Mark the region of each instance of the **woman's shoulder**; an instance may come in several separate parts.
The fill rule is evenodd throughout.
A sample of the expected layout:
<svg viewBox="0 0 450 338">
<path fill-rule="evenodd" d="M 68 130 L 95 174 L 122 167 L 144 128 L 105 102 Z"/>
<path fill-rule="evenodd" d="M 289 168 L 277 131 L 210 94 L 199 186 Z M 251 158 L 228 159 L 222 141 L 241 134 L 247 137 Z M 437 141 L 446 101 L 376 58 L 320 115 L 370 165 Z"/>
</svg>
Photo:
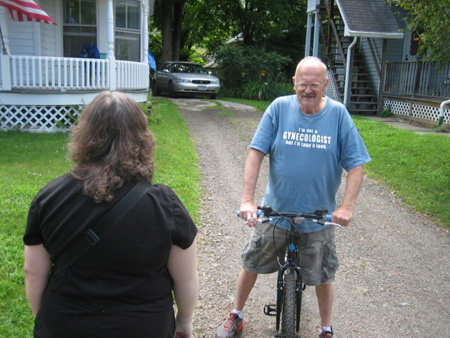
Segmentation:
<svg viewBox="0 0 450 338">
<path fill-rule="evenodd" d="M 147 191 L 148 194 L 160 198 L 164 198 L 170 200 L 178 200 L 178 198 L 176 194 L 172 188 L 167 185 L 159 183 L 155 184 L 151 184 L 148 190 Z"/>
<path fill-rule="evenodd" d="M 71 174 L 67 173 L 52 180 L 45 185 L 41 188 L 38 194 L 42 194 L 55 191 L 56 190 L 62 190 L 68 187 L 68 186 L 72 187 L 73 185 L 77 184 L 78 180 L 74 178 Z"/>
</svg>

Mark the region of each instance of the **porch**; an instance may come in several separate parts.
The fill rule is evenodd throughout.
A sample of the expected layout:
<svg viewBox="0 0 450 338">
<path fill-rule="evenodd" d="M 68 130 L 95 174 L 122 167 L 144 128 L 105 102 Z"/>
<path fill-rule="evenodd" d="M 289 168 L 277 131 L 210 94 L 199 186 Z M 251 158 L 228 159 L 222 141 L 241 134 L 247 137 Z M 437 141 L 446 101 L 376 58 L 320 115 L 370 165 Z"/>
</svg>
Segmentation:
<svg viewBox="0 0 450 338">
<path fill-rule="evenodd" d="M 116 90 L 121 91 L 130 96 L 139 102 L 146 102 L 149 89 L 149 70 L 148 64 L 140 62 L 134 62 L 111 59 L 100 59 L 7 55 L 0 55 L 0 129 L 4 130 L 13 129 L 19 129 L 41 131 L 51 131 L 65 129 L 71 126 L 84 105 L 100 92 L 106 90 Z"/>
<path fill-rule="evenodd" d="M 435 62 L 409 61 L 411 62 L 387 62 L 384 84 L 383 97 L 383 110 L 390 110 L 395 114 L 418 120 L 424 122 L 430 122 L 435 125 L 438 122 L 440 113 L 440 104 L 450 98 L 450 66 L 442 66 Z M 444 124 L 450 124 L 450 109 L 444 109 Z"/>
</svg>

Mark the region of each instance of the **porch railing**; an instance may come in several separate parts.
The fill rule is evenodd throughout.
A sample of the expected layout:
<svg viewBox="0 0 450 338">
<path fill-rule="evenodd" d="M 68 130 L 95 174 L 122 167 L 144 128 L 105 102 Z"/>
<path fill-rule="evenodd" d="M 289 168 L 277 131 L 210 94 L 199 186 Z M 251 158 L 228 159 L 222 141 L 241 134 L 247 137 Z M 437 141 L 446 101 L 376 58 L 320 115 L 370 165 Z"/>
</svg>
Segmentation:
<svg viewBox="0 0 450 338">
<path fill-rule="evenodd" d="M 101 90 L 113 90 L 117 89 L 128 90 L 146 90 L 149 86 L 148 65 L 144 63 L 104 59 L 66 58 L 6 55 L 2 55 L 0 90 L 30 90 L 53 91 L 78 91 Z"/>
<path fill-rule="evenodd" d="M 450 98 L 450 66 L 441 67 L 438 63 L 432 62 L 424 62 L 418 61 L 416 62 L 387 62 L 384 91 L 384 95 L 400 96 L 413 98 L 417 96 L 435 98 Z"/>
</svg>

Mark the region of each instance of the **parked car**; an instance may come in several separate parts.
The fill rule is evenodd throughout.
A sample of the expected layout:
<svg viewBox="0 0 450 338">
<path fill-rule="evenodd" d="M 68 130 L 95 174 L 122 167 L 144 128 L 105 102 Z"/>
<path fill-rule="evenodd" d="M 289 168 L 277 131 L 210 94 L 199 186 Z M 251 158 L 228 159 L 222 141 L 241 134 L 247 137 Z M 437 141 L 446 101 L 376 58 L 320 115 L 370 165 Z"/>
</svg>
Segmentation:
<svg viewBox="0 0 450 338">
<path fill-rule="evenodd" d="M 155 95 L 159 95 L 163 92 L 167 92 L 170 96 L 175 97 L 182 94 L 189 95 L 199 95 L 208 96 L 212 99 L 215 99 L 220 89 L 220 80 L 216 77 L 212 75 L 200 65 L 192 62 L 176 61 L 168 61 L 160 69 L 156 71 L 153 90 Z"/>
</svg>

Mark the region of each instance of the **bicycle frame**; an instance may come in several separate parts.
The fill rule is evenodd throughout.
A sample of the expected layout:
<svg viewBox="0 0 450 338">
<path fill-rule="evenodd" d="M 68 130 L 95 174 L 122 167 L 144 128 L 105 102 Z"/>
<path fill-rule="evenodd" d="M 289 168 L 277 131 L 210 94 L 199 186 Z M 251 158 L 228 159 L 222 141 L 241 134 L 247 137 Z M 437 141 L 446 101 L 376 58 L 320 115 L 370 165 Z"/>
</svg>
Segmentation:
<svg viewBox="0 0 450 338">
<path fill-rule="evenodd" d="M 331 223 L 331 215 L 327 215 L 327 210 L 317 210 L 312 214 L 275 212 L 269 207 L 258 207 L 266 217 L 275 216 L 289 221 L 290 225 L 290 229 L 288 233 L 288 243 L 284 259 L 279 268 L 277 280 L 277 297 L 276 310 L 269 304 L 264 306 L 264 314 L 272 316 L 276 316 L 276 329 L 277 333 L 275 337 L 283 338 L 287 336 L 290 338 L 294 336 L 299 338 L 298 333 L 300 329 L 301 299 L 302 293 L 306 287 L 302 281 L 302 268 L 297 262 L 299 253 L 299 249 L 297 245 L 298 233 L 295 226 L 297 218 L 303 219 L 308 218 L 319 224 L 326 225 L 334 225 L 339 226 L 339 224 Z M 293 274 L 295 282 L 295 295 L 292 289 L 293 285 L 292 278 L 287 275 Z M 292 300 L 288 298 L 293 295 L 295 299 L 295 305 L 292 304 Z M 268 218 L 260 221 L 267 222 L 272 219 Z M 285 312 L 295 312 L 295 320 L 292 313 Z M 285 298 L 285 293 L 289 295 Z M 280 325 L 282 333 L 280 335 Z"/>
<path fill-rule="evenodd" d="M 276 327 L 277 333 L 280 329 L 280 327 L 282 308 L 282 303 L 284 295 L 284 273 L 294 273 L 296 284 L 295 292 L 296 296 L 296 332 L 298 332 L 300 327 L 301 298 L 301 292 L 305 290 L 306 285 L 302 285 L 302 280 L 301 267 L 297 263 L 299 249 L 297 245 L 297 241 L 298 235 L 293 221 L 290 226 L 288 245 L 286 251 L 284 264 L 281 265 L 278 272 L 277 283 L 277 298 Z"/>
</svg>

